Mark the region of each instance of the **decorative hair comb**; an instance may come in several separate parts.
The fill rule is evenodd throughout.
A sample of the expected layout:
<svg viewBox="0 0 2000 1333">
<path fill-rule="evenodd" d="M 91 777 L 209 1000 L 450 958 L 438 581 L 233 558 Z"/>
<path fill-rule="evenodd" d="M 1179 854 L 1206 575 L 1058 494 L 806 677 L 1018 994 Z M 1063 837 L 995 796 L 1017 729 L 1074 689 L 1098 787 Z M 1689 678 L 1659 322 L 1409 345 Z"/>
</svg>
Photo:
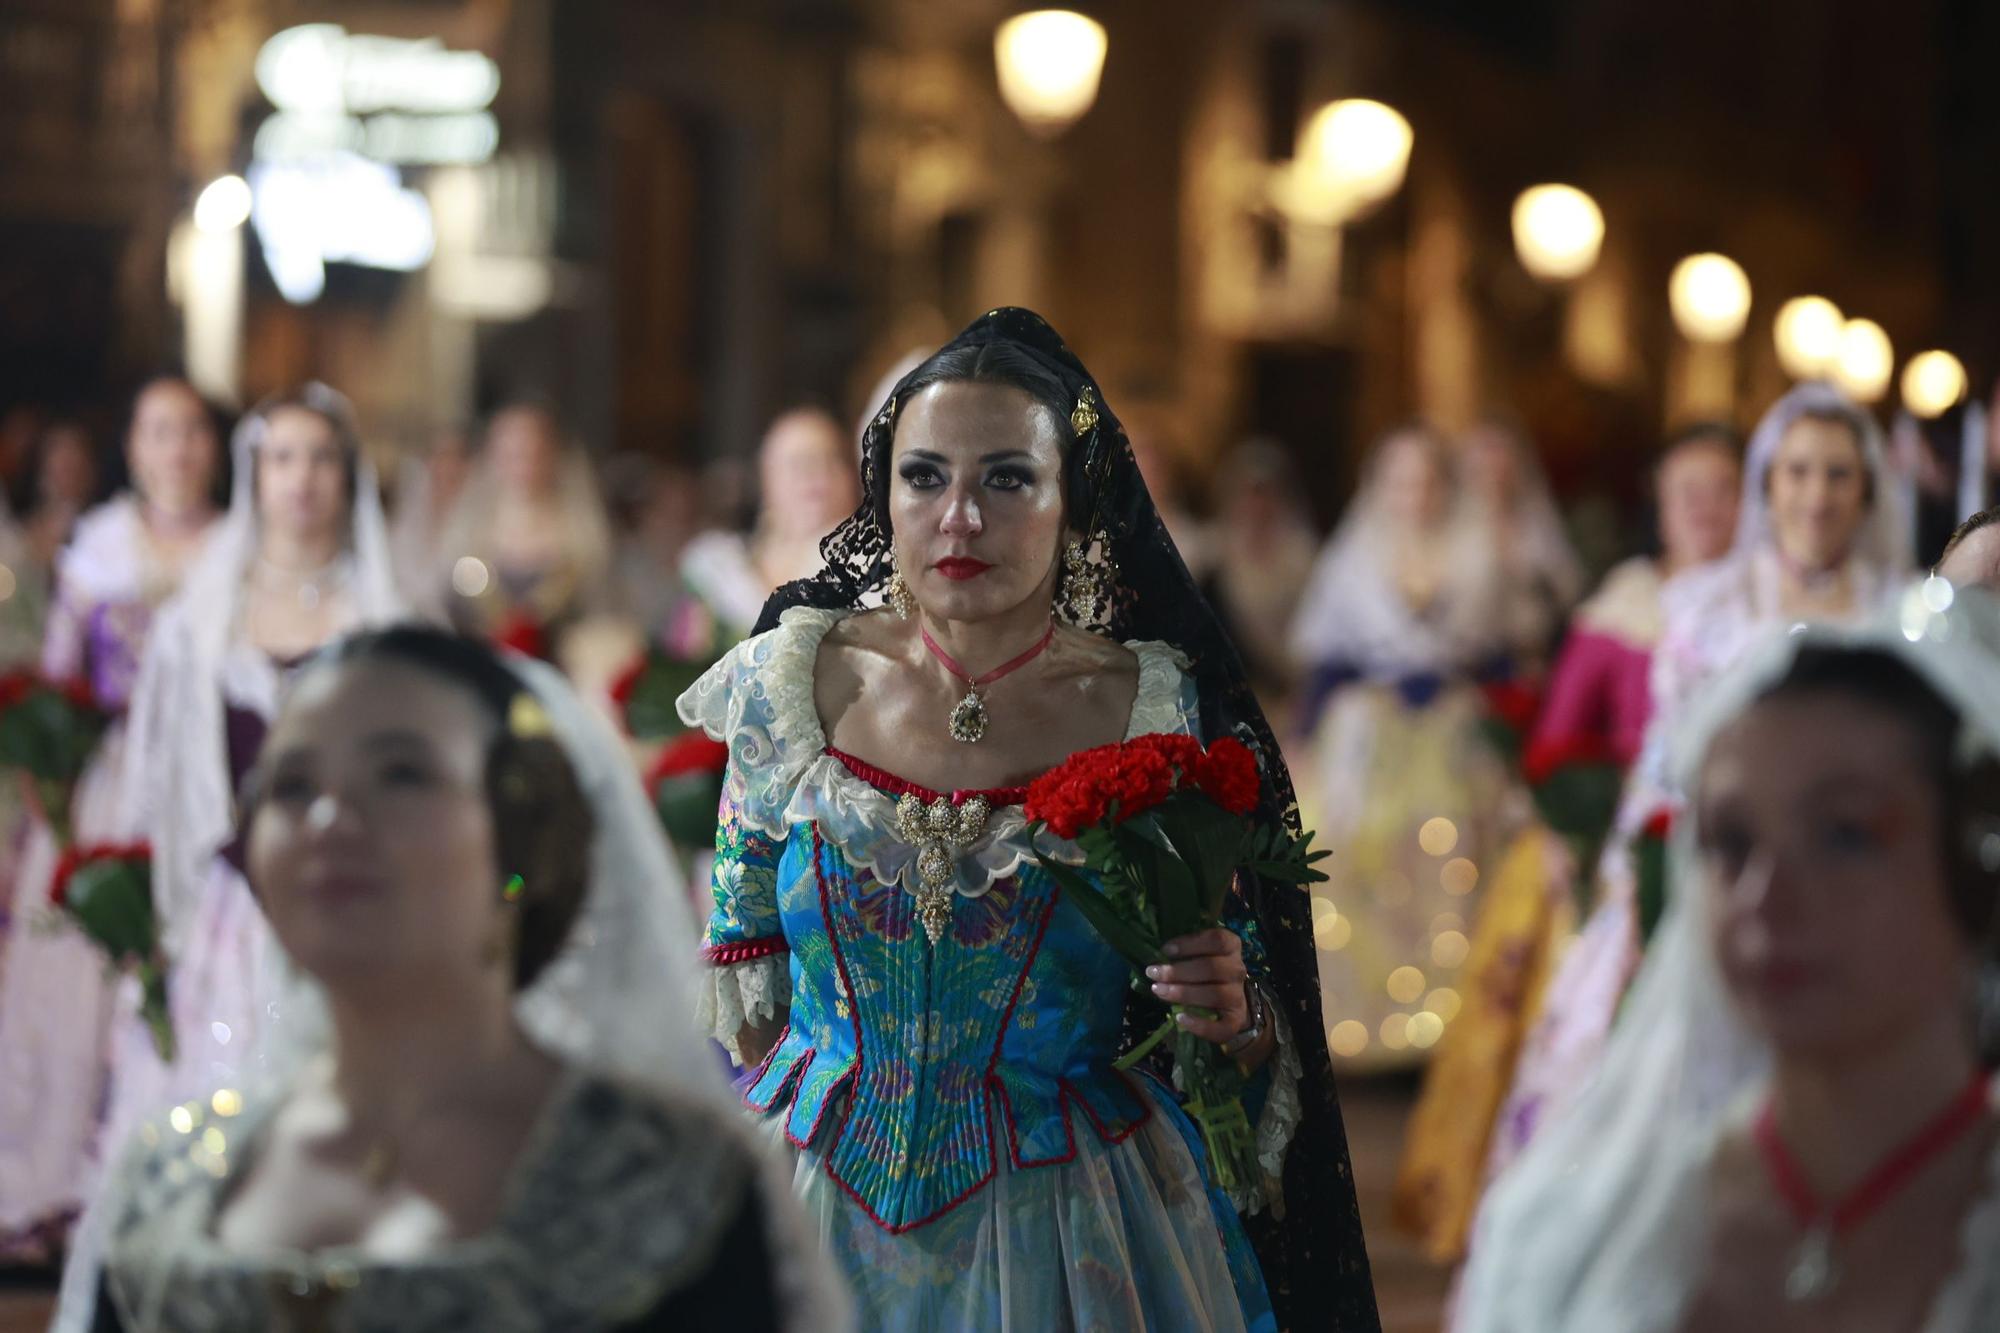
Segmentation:
<svg viewBox="0 0 2000 1333">
<path fill-rule="evenodd" d="M 1099 416 L 1095 404 L 1095 392 L 1091 385 L 1085 384 L 1082 388 L 1077 402 L 1070 416 L 1070 422 L 1073 432 L 1080 437 L 1088 434 L 1098 426 Z"/>
</svg>

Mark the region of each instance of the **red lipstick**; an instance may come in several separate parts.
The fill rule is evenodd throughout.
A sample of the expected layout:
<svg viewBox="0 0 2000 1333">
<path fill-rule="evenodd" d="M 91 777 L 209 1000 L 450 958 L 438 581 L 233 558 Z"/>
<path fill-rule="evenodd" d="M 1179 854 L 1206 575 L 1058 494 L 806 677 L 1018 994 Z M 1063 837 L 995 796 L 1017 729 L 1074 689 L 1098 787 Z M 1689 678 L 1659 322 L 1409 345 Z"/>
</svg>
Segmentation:
<svg viewBox="0 0 2000 1333">
<path fill-rule="evenodd" d="M 937 562 L 934 567 L 942 576 L 955 581 L 965 581 L 975 578 L 988 571 L 993 566 L 971 557 L 948 557 Z"/>
</svg>

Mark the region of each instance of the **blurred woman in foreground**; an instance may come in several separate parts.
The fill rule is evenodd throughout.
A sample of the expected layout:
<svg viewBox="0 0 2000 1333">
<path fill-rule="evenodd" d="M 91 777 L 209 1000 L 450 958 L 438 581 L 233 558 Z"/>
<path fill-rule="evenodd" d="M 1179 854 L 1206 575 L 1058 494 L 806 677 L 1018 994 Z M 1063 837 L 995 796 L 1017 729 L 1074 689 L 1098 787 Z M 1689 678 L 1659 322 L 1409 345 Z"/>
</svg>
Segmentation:
<svg viewBox="0 0 2000 1333">
<path fill-rule="evenodd" d="M 428 628 L 399 627 L 346 639 L 303 668 L 246 790 L 248 870 L 272 929 L 297 972 L 275 1001 L 268 1050 L 273 1083 L 261 1093 L 220 1087 L 145 1128 L 112 1183 L 112 1235 L 97 1329 L 250 1331 L 294 1324 L 407 1330 L 844 1329 L 844 1296 L 805 1235 L 785 1179 L 727 1109 L 720 1084 L 687 1022 L 693 941 L 651 813 L 619 749 L 551 670 L 505 661 L 480 643 Z"/>
<path fill-rule="evenodd" d="M 1816 628 L 1776 638 L 1706 700 L 1676 741 L 1676 765 L 1692 801 L 1674 836 L 1672 871 L 1679 883 L 1598 1077 L 1552 1119 L 1482 1208 L 1459 1319 L 1469 1333 L 1536 1333 L 1923 1329 L 1924 1333 L 1968 1333 L 2000 1327 L 2000 1134 L 1991 1072 L 2000 842 L 2000 631 L 1992 603 L 1935 581 L 1908 594 L 1901 620 L 1858 633 Z"/>
</svg>

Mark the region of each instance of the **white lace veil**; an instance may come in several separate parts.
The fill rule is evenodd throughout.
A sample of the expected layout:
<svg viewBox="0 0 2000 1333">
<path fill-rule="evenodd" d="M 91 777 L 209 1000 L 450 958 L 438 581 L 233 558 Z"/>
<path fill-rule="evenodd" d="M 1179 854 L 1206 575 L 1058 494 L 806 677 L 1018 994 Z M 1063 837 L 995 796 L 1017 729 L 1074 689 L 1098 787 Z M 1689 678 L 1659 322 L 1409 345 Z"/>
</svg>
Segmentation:
<svg viewBox="0 0 2000 1333">
<path fill-rule="evenodd" d="M 1321 552 L 1293 618 L 1289 649 L 1299 665 L 1308 669 L 1339 662 L 1372 676 L 1389 677 L 1462 669 L 1507 646 L 1499 566 L 1481 546 L 1481 529 L 1469 503 L 1457 499 L 1436 532 L 1449 549 L 1434 614 L 1422 615 L 1412 610 L 1398 586 L 1394 565 L 1398 534 L 1387 505 L 1381 474 L 1388 449 L 1409 436 L 1424 438 L 1443 472 L 1447 488 L 1454 486 L 1449 453 L 1428 431 L 1419 428 L 1394 432 L 1375 447 L 1357 491 Z"/>
<path fill-rule="evenodd" d="M 1890 468 L 1882 432 L 1871 415 L 1834 387 L 1822 382 L 1806 382 L 1793 387 L 1766 412 L 1751 437 L 1744 462 L 1742 493 L 1737 530 L 1729 555 L 1733 558 L 1773 546 L 1774 536 L 1766 497 L 1767 478 L 1785 433 L 1807 414 L 1835 415 L 1850 422 L 1857 432 L 1872 484 L 1871 509 L 1852 551 L 1853 558 L 1877 570 L 1893 574 L 1907 571 L 1913 558 L 1913 543 L 1903 506 L 1897 502 L 1897 480 Z"/>
<path fill-rule="evenodd" d="M 1669 904 L 1597 1073 L 1550 1121 L 1492 1188 L 1480 1212 L 1460 1300 L 1457 1333 L 1661 1333 L 1681 1326 L 1685 1304 L 1707 1261 L 1705 1169 L 1715 1138 L 1769 1073 L 1770 1053 L 1730 1004 L 1710 943 L 1704 893 L 1696 875 L 1694 816 L 1680 818 L 1671 836 Z M 1906 592 L 1900 613 L 1859 628 L 1814 627 L 1772 636 L 1696 701 L 1672 745 L 1674 775 L 1689 790 L 1707 747 L 1720 728 L 1781 677 L 1802 648 L 1813 645 L 1865 646 L 1902 659 L 1951 703 L 1990 750 L 2000 747 L 2000 603 L 1931 581 Z M 1997 1294 L 1968 1272 L 1944 1295 L 1940 1309 L 1994 1301 Z M 2000 1328 L 2000 1310 L 1981 1303 L 1982 1318 L 1952 1328 Z M 1974 1226 L 1991 1229 L 2000 1219 L 1987 1215 Z"/>
<path fill-rule="evenodd" d="M 225 662 L 245 604 L 246 578 L 259 550 L 254 461 L 274 407 L 268 401 L 245 415 L 232 440 L 233 475 L 231 504 L 154 626 L 131 703 L 121 785 L 121 822 L 153 843 L 162 923 L 170 952 L 177 952 L 209 859 L 228 839 L 233 801 L 224 738 L 222 684 Z M 345 554 L 346 586 L 356 624 L 378 624 L 402 615 L 377 482 L 345 397 L 323 384 L 309 383 L 295 398 L 331 422 L 354 467 L 354 486 Z"/>
<path fill-rule="evenodd" d="M 274 405 L 267 403 L 254 408 L 239 425 L 232 440 L 232 493 L 229 511 L 183 583 L 181 598 L 200 610 L 197 637 L 205 653 L 220 657 L 241 610 L 245 575 L 256 556 L 258 540 L 254 475 L 254 454 L 263 442 Z M 351 405 L 343 394 L 319 382 L 305 384 L 296 395 L 302 404 L 334 423 L 342 444 L 352 452 L 355 475 L 347 555 L 351 563 L 350 588 L 362 620 L 370 623 L 400 613 L 404 604 L 396 589 L 387 528 L 376 472 L 361 442 Z"/>
<path fill-rule="evenodd" d="M 1571 543 L 1539 456 L 1525 433 L 1504 421 L 1488 420 L 1481 428 L 1498 433 L 1507 445 L 1514 462 L 1515 484 L 1511 515 L 1497 515 L 1480 498 L 1467 499 L 1476 520 L 1489 530 L 1489 539 L 1509 570 L 1517 577 L 1525 576 L 1542 586 L 1559 611 L 1573 605 L 1584 593 L 1584 570 Z"/>
</svg>

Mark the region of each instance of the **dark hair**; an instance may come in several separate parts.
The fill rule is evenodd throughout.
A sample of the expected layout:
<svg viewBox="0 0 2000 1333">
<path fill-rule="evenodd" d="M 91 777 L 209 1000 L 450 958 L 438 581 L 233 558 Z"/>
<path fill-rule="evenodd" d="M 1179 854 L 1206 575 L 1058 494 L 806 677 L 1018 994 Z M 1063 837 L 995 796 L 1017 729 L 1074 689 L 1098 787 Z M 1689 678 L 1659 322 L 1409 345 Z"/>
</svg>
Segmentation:
<svg viewBox="0 0 2000 1333">
<path fill-rule="evenodd" d="M 27 513 L 36 510 L 48 499 L 44 477 L 44 471 L 60 440 L 67 436 L 79 439 L 91 465 L 93 475 L 90 492 L 83 499 L 84 508 L 95 503 L 104 490 L 105 458 L 92 432 L 82 419 L 72 416 L 58 416 L 47 421 L 36 436 L 28 465 L 28 499 L 24 508 Z"/>
<path fill-rule="evenodd" d="M 896 396 L 899 409 L 918 393 L 940 383 L 975 383 L 1004 385 L 1025 391 L 1055 424 L 1064 459 L 1064 493 L 1073 526 L 1081 526 L 1091 507 L 1081 451 L 1071 449 L 1070 416 L 1076 402 L 1060 376 L 1045 362 L 1017 344 L 1001 339 L 970 344 L 950 344 L 914 370 Z M 864 474 L 878 479 L 877 493 L 867 497 L 885 531 L 889 528 L 888 495 L 891 475 L 887 454 L 893 442 L 893 431 L 871 438 L 871 444 L 884 453 Z"/>
<path fill-rule="evenodd" d="M 1980 530 L 2000 521 L 2000 506 L 1995 506 L 1980 511 L 1967 518 L 1956 527 L 1947 540 L 1935 564 L 1940 565 L 1961 543 Z"/>
<path fill-rule="evenodd" d="M 492 886 L 497 899 L 510 876 L 522 879 L 514 979 L 517 988 L 526 988 L 559 953 L 577 918 L 588 886 L 595 821 L 568 755 L 551 735 L 517 735 L 509 726 L 517 701 L 534 697 L 492 646 L 482 640 L 425 625 L 409 623 L 359 632 L 334 642 L 313 657 L 304 670 L 367 662 L 405 664 L 454 685 L 474 699 L 495 729 L 486 757 L 486 789 L 495 831 L 495 852 L 503 883 Z"/>
<path fill-rule="evenodd" d="M 1967 768 L 1957 757 L 1962 718 L 1958 710 L 1906 662 L 1881 650 L 1818 646 L 1802 649 L 1784 675 L 1760 697 L 1766 699 L 1836 694 L 1902 722 L 1917 746 L 1920 764 L 1938 792 L 1941 817 L 1940 835 L 1950 911 L 1962 934 L 1984 960 L 2000 958 L 2000 877 L 1985 867 L 1980 844 L 2000 832 L 2000 761 L 1984 755 Z"/>
</svg>

